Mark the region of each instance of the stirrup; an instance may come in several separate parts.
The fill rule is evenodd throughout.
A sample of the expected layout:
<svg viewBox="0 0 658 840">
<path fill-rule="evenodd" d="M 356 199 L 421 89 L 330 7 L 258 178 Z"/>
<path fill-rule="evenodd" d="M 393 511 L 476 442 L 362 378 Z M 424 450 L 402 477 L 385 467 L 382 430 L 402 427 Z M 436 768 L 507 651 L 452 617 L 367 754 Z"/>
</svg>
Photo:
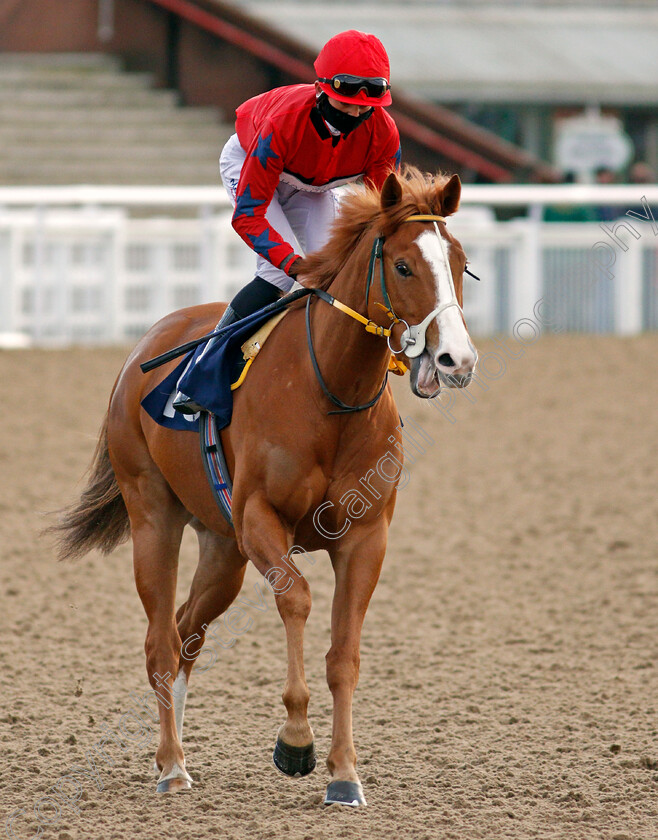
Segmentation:
<svg viewBox="0 0 658 840">
<path fill-rule="evenodd" d="M 193 415 L 204 410 L 201 406 L 192 399 L 180 391 L 177 391 L 176 395 L 172 403 L 173 408 L 180 413 L 187 415 Z"/>
</svg>

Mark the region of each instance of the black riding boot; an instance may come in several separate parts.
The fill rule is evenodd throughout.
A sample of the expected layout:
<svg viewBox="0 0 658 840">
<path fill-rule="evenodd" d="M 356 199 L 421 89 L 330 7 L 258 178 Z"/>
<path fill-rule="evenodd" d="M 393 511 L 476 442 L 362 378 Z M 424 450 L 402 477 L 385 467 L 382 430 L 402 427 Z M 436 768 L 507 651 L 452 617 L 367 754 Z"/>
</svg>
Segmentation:
<svg viewBox="0 0 658 840">
<path fill-rule="evenodd" d="M 261 277 L 257 276 L 237 293 L 223 314 L 215 329 L 220 329 L 248 316 L 279 299 L 282 291 Z M 203 410 L 201 406 L 178 390 L 173 403 L 173 408 L 181 413 L 191 415 Z M 215 343 L 217 337 L 208 340 L 207 350 Z"/>
</svg>

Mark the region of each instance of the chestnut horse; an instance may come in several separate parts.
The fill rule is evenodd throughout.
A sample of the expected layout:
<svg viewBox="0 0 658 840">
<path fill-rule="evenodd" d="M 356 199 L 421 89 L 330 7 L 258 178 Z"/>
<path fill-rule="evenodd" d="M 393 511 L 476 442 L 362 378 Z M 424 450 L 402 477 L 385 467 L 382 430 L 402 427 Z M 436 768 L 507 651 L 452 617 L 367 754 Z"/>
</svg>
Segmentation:
<svg viewBox="0 0 658 840">
<path fill-rule="evenodd" d="M 107 552 L 132 535 L 135 582 L 149 622 L 145 645 L 147 675 L 159 701 L 160 740 L 156 755 L 159 793 L 191 787 L 182 745 L 183 708 L 190 674 L 210 623 L 228 609 L 240 591 L 248 559 L 269 582 L 286 632 L 288 663 L 283 699 L 288 716 L 279 731 L 274 754 L 275 766 L 291 776 L 305 775 L 314 768 L 313 733 L 307 718 L 309 695 L 303 664 L 303 632 L 311 606 L 310 588 L 291 555 L 323 549 L 329 553 L 335 576 L 330 648 L 326 657 L 326 677 L 333 696 L 333 732 L 327 764 L 331 777 L 325 803 L 366 804 L 357 772 L 352 730 L 352 700 L 358 677 L 361 626 L 381 568 L 396 497 L 397 476 L 376 468 L 401 446 L 399 416 L 386 378 L 391 352 L 403 350 L 414 394 L 427 399 L 437 394 L 442 384 L 461 388 L 469 383 L 477 358 L 462 315 L 462 283 L 466 260 L 460 244 L 448 231 L 444 218 L 457 210 L 461 189 L 459 178 L 429 177 L 409 167 L 402 176 L 391 173 L 380 192 L 367 188 L 346 196 L 326 247 L 303 260 L 301 272 L 305 285 L 330 293 L 293 306 L 269 338 L 241 388 L 235 392 L 233 419 L 221 436 L 233 482 L 233 529 L 222 517 L 205 476 L 196 434 L 168 429 L 156 424 L 139 403 L 164 378 L 160 370 L 143 375 L 139 363 L 212 330 L 224 305 L 204 305 L 172 313 L 156 324 L 132 351 L 116 381 L 85 491 L 59 523 L 60 554 L 73 557 L 95 547 Z M 198 533 L 199 561 L 187 600 L 176 612 L 175 599 L 179 550 L 183 531 L 188 523 Z M 329 393 L 342 405 L 361 410 L 336 410 Z M 348 526 L 345 505 L 353 499 Z M 327 303 L 343 303 L 342 312 Z"/>
</svg>

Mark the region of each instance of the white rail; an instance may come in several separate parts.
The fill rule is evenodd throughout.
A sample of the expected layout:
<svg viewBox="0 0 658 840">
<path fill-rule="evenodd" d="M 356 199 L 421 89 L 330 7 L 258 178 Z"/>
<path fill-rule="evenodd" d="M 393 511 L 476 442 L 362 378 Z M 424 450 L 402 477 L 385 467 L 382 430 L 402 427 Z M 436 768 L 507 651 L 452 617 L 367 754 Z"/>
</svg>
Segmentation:
<svg viewBox="0 0 658 840">
<path fill-rule="evenodd" d="M 231 209 L 223 189 L 212 187 L 69 187 L 0 188 L 0 340 L 19 342 L 21 336 L 37 345 L 132 342 L 168 311 L 207 300 L 228 299 L 251 277 L 254 256 L 230 228 Z M 482 278 L 482 283 L 466 278 L 465 309 L 471 330 L 478 335 L 536 329 L 632 333 L 658 328 L 658 225 L 646 207 L 658 207 L 658 186 L 465 186 L 462 208 L 449 225 L 465 246 L 472 270 Z M 545 223 L 540 220 L 545 205 L 567 206 L 594 205 L 619 208 L 619 220 L 602 223 Z M 491 207 L 517 207 L 524 216 L 505 222 L 496 221 Z M 641 211 L 647 221 L 625 215 L 629 207 Z"/>
<path fill-rule="evenodd" d="M 91 205 L 112 206 L 180 206 L 197 207 L 205 205 L 228 207 L 228 199 L 223 188 L 211 186 L 180 187 L 71 185 L 57 186 L 0 187 L 0 206 L 20 207 L 41 205 L 60 206 Z M 643 194 L 651 206 L 658 206 L 658 184 L 634 185 L 598 185 L 592 184 L 530 185 L 463 185 L 462 203 L 499 207 L 507 206 L 588 205 L 604 205 L 631 206 L 638 205 Z"/>
</svg>

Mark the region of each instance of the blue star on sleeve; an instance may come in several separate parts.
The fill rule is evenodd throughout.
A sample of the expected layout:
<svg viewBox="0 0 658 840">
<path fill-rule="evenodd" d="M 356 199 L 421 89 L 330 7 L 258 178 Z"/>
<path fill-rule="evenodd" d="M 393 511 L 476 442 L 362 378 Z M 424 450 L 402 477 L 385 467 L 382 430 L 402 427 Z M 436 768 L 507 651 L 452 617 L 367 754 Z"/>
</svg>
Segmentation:
<svg viewBox="0 0 658 840">
<path fill-rule="evenodd" d="M 256 157 L 264 168 L 266 170 L 268 161 L 270 158 L 274 159 L 279 158 L 279 155 L 272 151 L 271 146 L 273 131 L 266 137 L 259 136 L 256 150 L 252 153 L 252 157 Z"/>
<path fill-rule="evenodd" d="M 252 197 L 250 185 L 247 185 L 242 194 L 237 196 L 235 208 L 235 215 L 238 216 L 242 215 L 254 217 L 254 209 L 259 206 L 265 203 L 265 199 L 261 200 Z"/>
<path fill-rule="evenodd" d="M 269 240 L 267 230 L 257 235 L 246 234 L 252 243 L 254 250 L 260 255 L 269 261 L 269 253 L 270 249 L 281 244 L 280 242 Z"/>
</svg>

